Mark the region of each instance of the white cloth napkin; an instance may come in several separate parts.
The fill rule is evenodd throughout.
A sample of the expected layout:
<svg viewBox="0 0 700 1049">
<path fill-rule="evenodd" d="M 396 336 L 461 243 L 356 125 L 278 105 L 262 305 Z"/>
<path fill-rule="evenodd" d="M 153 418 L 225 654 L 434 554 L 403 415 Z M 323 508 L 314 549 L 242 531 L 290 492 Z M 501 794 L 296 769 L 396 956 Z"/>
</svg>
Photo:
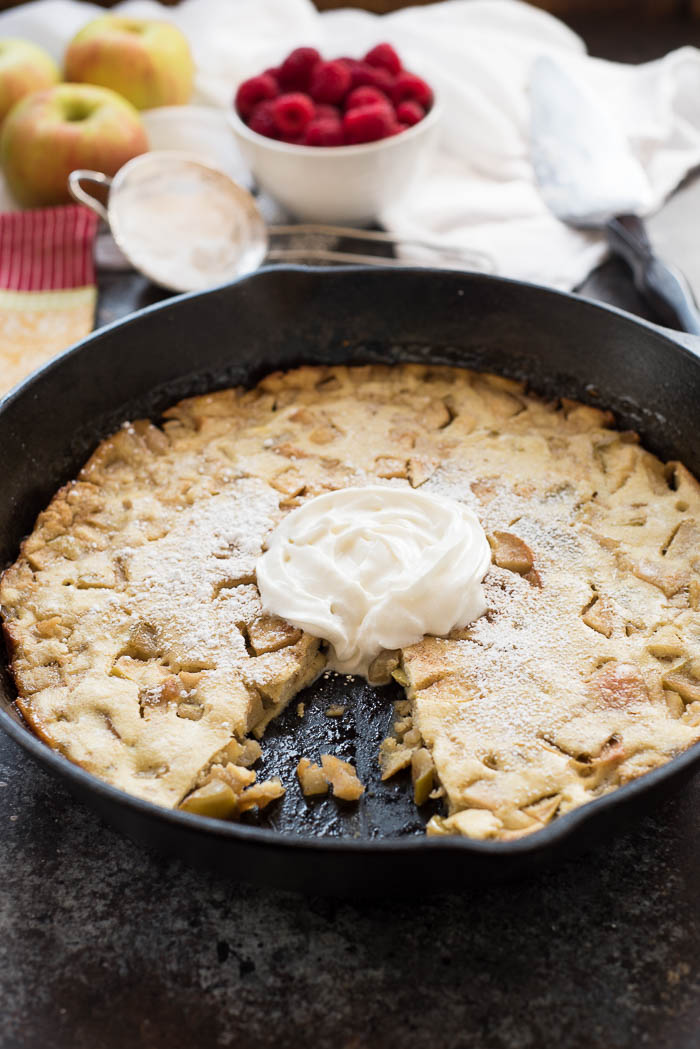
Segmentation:
<svg viewBox="0 0 700 1049">
<path fill-rule="evenodd" d="M 550 54 L 599 95 L 645 169 L 652 188 L 654 211 L 700 160 L 700 51 L 687 46 L 645 66 L 626 66 L 589 58 L 581 40 L 556 19 L 518 0 L 450 0 L 425 7 L 411 7 L 383 17 L 351 9 L 319 14 L 309 0 L 186 0 L 175 8 L 163 8 L 153 0 L 128 0 L 117 9 L 139 16 L 165 18 L 178 24 L 188 36 L 198 66 L 196 102 L 228 107 L 238 81 L 277 61 L 294 46 L 314 43 L 325 55 L 360 54 L 380 40 L 391 40 L 408 65 L 425 74 L 441 92 L 445 111 L 438 151 L 424 180 L 379 218 L 395 234 L 483 252 L 493 260 L 497 273 L 565 288 L 575 287 L 605 255 L 603 237 L 571 230 L 550 215 L 534 183 L 528 148 L 528 81 L 531 64 L 538 55 Z M 73 0 L 38 0 L 0 15 L 0 36 L 26 36 L 47 47 L 59 59 L 71 35 L 103 9 Z"/>
</svg>

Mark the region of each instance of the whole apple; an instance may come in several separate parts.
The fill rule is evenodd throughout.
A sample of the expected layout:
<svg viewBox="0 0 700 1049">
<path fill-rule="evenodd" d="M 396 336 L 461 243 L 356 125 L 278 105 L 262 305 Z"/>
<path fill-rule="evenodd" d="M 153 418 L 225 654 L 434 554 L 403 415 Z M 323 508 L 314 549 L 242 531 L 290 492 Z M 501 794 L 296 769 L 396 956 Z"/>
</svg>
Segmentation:
<svg viewBox="0 0 700 1049">
<path fill-rule="evenodd" d="M 58 204 L 70 199 L 67 181 L 70 171 L 79 168 L 89 168 L 113 175 L 127 160 L 148 150 L 147 138 L 138 113 L 131 104 L 109 89 L 92 85 L 65 83 L 30 95 L 16 105 L 7 117 L 0 136 L 0 161 L 9 187 L 17 202 L 25 206 L 41 206 Z"/>
<path fill-rule="evenodd" d="M 0 126 L 13 105 L 29 93 L 49 87 L 60 80 L 59 70 L 50 55 L 32 42 L 14 38 L 0 39 Z"/>
<path fill-rule="evenodd" d="M 187 39 L 176 27 L 166 22 L 105 15 L 94 20 L 77 33 L 69 45 L 65 57 L 66 78 L 71 81 L 98 84 L 119 92 L 139 109 L 187 103 L 193 90 L 194 66 Z"/>
</svg>

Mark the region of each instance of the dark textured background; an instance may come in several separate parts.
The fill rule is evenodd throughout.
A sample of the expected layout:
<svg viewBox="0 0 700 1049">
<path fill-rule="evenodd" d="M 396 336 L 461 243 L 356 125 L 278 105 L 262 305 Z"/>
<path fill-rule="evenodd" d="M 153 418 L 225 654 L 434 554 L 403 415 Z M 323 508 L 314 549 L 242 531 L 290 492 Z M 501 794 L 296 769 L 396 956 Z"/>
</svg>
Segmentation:
<svg viewBox="0 0 700 1049">
<path fill-rule="evenodd" d="M 316 1049 L 614 1049 L 697 1049 L 700 1043 L 700 778 L 626 835 L 569 864 L 525 882 L 424 899 L 417 884 L 412 899 L 392 903 L 390 884 L 385 901 L 369 904 L 300 897 L 237 884 L 153 855 L 118 836 L 38 769 L 6 737 L 0 737 L 0 1045 L 4 1049 L 205 1049 L 216 1047 L 295 1049 L 309 1043 Z M 700 183 L 689 183 L 650 225 L 657 245 L 682 266 L 700 291 L 700 251 L 697 246 Z M 689 29 L 667 26 L 652 32 L 633 25 L 585 23 L 581 28 L 598 54 L 643 59 L 691 39 Z M 161 296 L 136 276 L 102 277 L 99 319 L 102 324 Z M 622 266 L 608 263 L 585 284 L 583 292 L 643 312 Z"/>
<path fill-rule="evenodd" d="M 411 900 L 357 904 L 271 892 L 235 884 L 158 857 L 132 845 L 103 825 L 3 740 L 0 751 L 0 851 L 5 888 L 0 899 L 0 983 L 3 1049 L 124 1049 L 205 1049 L 215 1046 L 257 1049 L 300 1047 L 310 1040 L 315 1049 L 542 1049 L 546 1047 L 688 1049 L 699 1045 L 700 989 L 698 898 L 700 781 L 625 836 L 564 867 L 526 882 L 425 899 L 418 884 Z"/>
</svg>

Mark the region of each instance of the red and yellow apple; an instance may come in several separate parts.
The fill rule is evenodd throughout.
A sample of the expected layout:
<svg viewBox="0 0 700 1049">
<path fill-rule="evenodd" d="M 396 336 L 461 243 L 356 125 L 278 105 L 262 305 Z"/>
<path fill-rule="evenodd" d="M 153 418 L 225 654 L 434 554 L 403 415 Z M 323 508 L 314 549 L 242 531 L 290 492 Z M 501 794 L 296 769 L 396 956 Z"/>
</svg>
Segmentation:
<svg viewBox="0 0 700 1049">
<path fill-rule="evenodd" d="M 34 43 L 22 39 L 6 38 L 0 40 L 0 126 L 11 108 L 25 95 L 51 86 L 60 80 L 59 70 L 50 55 Z"/>
<path fill-rule="evenodd" d="M 193 87 L 194 65 L 187 40 L 177 27 L 163 21 L 104 15 L 87 24 L 73 39 L 68 47 L 65 58 L 66 80 L 96 84 L 116 90 L 139 109 L 187 103 L 190 99 Z"/>
<path fill-rule="evenodd" d="M 9 188 L 19 204 L 26 206 L 42 206 L 58 204 L 70 199 L 67 180 L 70 172 L 78 168 L 89 168 L 113 175 L 127 160 L 148 150 L 147 138 L 138 113 L 131 104 L 109 89 L 92 85 L 65 83 L 30 95 L 16 105 L 7 117 L 0 136 L 0 160 Z"/>
</svg>

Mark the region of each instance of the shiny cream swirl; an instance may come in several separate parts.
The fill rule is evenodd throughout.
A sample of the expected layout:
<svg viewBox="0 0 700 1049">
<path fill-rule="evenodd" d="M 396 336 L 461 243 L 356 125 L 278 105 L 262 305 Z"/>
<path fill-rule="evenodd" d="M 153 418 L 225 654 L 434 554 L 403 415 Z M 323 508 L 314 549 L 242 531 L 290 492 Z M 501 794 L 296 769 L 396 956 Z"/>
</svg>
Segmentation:
<svg viewBox="0 0 700 1049">
<path fill-rule="evenodd" d="M 313 498 L 287 515 L 269 537 L 267 550 L 257 561 L 257 580 L 264 608 L 314 636 L 327 640 L 332 647 L 330 667 L 344 674 L 366 674 L 370 664 L 382 649 L 398 649 L 421 640 L 426 634 L 442 636 L 475 620 L 485 612 L 486 604 L 481 583 L 490 565 L 490 547 L 476 514 L 458 502 L 402 487 L 369 486 L 338 490 Z"/>
</svg>

